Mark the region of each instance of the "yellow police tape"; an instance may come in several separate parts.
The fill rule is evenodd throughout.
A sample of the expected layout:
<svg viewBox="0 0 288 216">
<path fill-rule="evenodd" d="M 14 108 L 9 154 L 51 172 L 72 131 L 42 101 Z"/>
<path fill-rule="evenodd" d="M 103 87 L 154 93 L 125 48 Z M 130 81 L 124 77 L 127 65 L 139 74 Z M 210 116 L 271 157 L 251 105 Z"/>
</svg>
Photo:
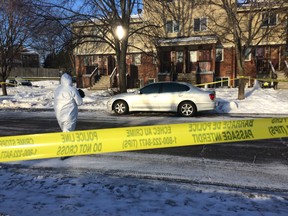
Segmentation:
<svg viewBox="0 0 288 216">
<path fill-rule="evenodd" d="M 0 82 L 0 85 L 4 84 L 9 86 L 9 85 L 13 86 L 17 86 L 17 84 L 10 83 L 4 82 Z"/>
<path fill-rule="evenodd" d="M 0 162 L 49 158 L 67 156 L 107 153 L 125 151 L 152 149 L 205 144 L 211 144 L 240 141 L 264 139 L 288 137 L 288 117 L 283 118 L 269 118 L 225 121 L 205 122 L 197 122 L 181 124 L 173 124 L 149 126 L 144 126 L 120 128 L 79 131 L 60 133 L 52 133 L 14 136 L 0 137 Z"/>
<path fill-rule="evenodd" d="M 264 82 L 278 82 L 276 83 L 283 82 L 288 82 L 288 79 L 274 79 L 266 78 L 268 79 L 255 78 L 247 76 L 240 76 L 236 78 L 231 78 L 228 80 L 222 80 L 211 82 L 203 83 L 194 85 L 196 86 L 200 86 L 211 85 L 221 83 L 225 83 L 223 82 L 229 83 L 230 81 L 242 79 L 255 80 L 261 81 Z"/>
</svg>

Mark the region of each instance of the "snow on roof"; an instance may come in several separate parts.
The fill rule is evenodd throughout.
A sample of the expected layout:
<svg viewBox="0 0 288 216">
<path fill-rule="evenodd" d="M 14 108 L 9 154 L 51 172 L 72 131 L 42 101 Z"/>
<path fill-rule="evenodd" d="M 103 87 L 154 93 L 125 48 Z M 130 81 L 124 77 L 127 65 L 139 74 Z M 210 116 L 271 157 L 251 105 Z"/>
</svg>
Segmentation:
<svg viewBox="0 0 288 216">
<path fill-rule="evenodd" d="M 179 45 L 189 45 L 206 44 L 212 44 L 217 43 L 218 40 L 216 36 L 192 36 L 194 37 L 179 38 L 175 38 L 160 40 L 160 46 L 164 46 Z"/>
<path fill-rule="evenodd" d="M 20 53 L 28 55 L 38 55 L 40 54 L 36 51 L 28 48 L 26 48 Z"/>
</svg>

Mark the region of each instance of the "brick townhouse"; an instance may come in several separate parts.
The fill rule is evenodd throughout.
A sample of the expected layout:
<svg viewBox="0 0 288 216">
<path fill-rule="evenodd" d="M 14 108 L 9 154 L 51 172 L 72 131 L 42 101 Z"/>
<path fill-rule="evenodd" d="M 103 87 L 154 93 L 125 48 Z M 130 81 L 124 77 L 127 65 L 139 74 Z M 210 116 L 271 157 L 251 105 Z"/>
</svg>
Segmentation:
<svg viewBox="0 0 288 216">
<path fill-rule="evenodd" d="M 219 35 L 213 33 L 214 24 L 210 17 L 209 13 L 217 17 L 217 13 L 221 14 L 221 10 L 206 6 L 202 1 L 174 0 L 165 1 L 147 0 L 143 0 L 143 9 L 142 13 L 131 17 L 131 26 L 142 26 L 150 24 L 152 27 L 148 34 L 130 37 L 129 42 L 128 53 L 126 57 L 127 71 L 127 84 L 128 88 L 140 87 L 148 83 L 152 82 L 168 80 L 186 81 L 195 84 L 200 84 L 223 80 L 216 86 L 229 86 L 233 87 L 237 86 L 237 69 L 235 49 L 235 45 L 228 40 L 224 41 L 219 39 Z M 268 35 L 259 43 L 255 43 L 252 41 L 248 50 L 250 51 L 245 57 L 245 65 L 246 75 L 252 78 L 261 77 L 265 78 L 270 77 L 272 67 L 277 71 L 283 70 L 287 54 L 287 20 L 283 25 L 277 26 L 277 36 L 275 31 Z M 97 75 L 103 77 L 109 77 L 110 86 L 115 85 L 111 78 L 113 74 L 117 74 L 115 55 L 114 51 L 105 44 L 100 45 L 98 44 L 87 43 L 79 46 L 74 50 L 76 65 L 77 84 L 81 87 L 92 87 L 97 81 L 91 81 L 92 74 L 97 67 Z M 254 10 L 261 10 L 261 13 L 257 13 L 261 22 L 261 28 L 273 28 L 282 20 L 287 18 L 287 12 L 278 10 L 276 5 L 266 10 L 262 3 L 264 0 L 257 0 L 260 2 Z M 246 3 L 237 4 L 237 16 L 245 18 L 251 11 L 252 4 L 246 1 Z M 287 7 L 287 3 L 280 5 Z M 242 25 L 246 25 L 243 21 Z"/>
</svg>

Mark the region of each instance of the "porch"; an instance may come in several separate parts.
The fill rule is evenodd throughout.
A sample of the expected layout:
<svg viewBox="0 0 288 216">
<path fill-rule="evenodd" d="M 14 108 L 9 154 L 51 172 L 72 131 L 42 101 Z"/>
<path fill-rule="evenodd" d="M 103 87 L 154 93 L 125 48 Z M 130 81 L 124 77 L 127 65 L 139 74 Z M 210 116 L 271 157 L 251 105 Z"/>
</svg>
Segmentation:
<svg viewBox="0 0 288 216">
<path fill-rule="evenodd" d="M 160 61 L 158 77 L 158 81 L 182 81 L 189 82 L 195 85 L 204 83 L 213 82 L 215 79 L 216 62 L 215 58 L 216 54 L 216 45 L 218 41 L 216 37 L 210 36 L 199 36 L 195 37 L 161 40 L 159 48 L 159 55 Z"/>
</svg>

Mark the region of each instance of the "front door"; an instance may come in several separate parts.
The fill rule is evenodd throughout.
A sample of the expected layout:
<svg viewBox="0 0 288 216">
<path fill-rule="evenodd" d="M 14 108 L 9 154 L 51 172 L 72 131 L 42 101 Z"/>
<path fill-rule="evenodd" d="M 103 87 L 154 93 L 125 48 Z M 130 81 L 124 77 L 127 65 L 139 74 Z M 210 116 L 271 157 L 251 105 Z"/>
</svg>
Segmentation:
<svg viewBox="0 0 288 216">
<path fill-rule="evenodd" d="M 114 57 L 110 55 L 109 57 L 108 55 L 108 75 L 112 75 L 111 74 L 115 68 L 116 66 L 116 62 Z"/>
</svg>

